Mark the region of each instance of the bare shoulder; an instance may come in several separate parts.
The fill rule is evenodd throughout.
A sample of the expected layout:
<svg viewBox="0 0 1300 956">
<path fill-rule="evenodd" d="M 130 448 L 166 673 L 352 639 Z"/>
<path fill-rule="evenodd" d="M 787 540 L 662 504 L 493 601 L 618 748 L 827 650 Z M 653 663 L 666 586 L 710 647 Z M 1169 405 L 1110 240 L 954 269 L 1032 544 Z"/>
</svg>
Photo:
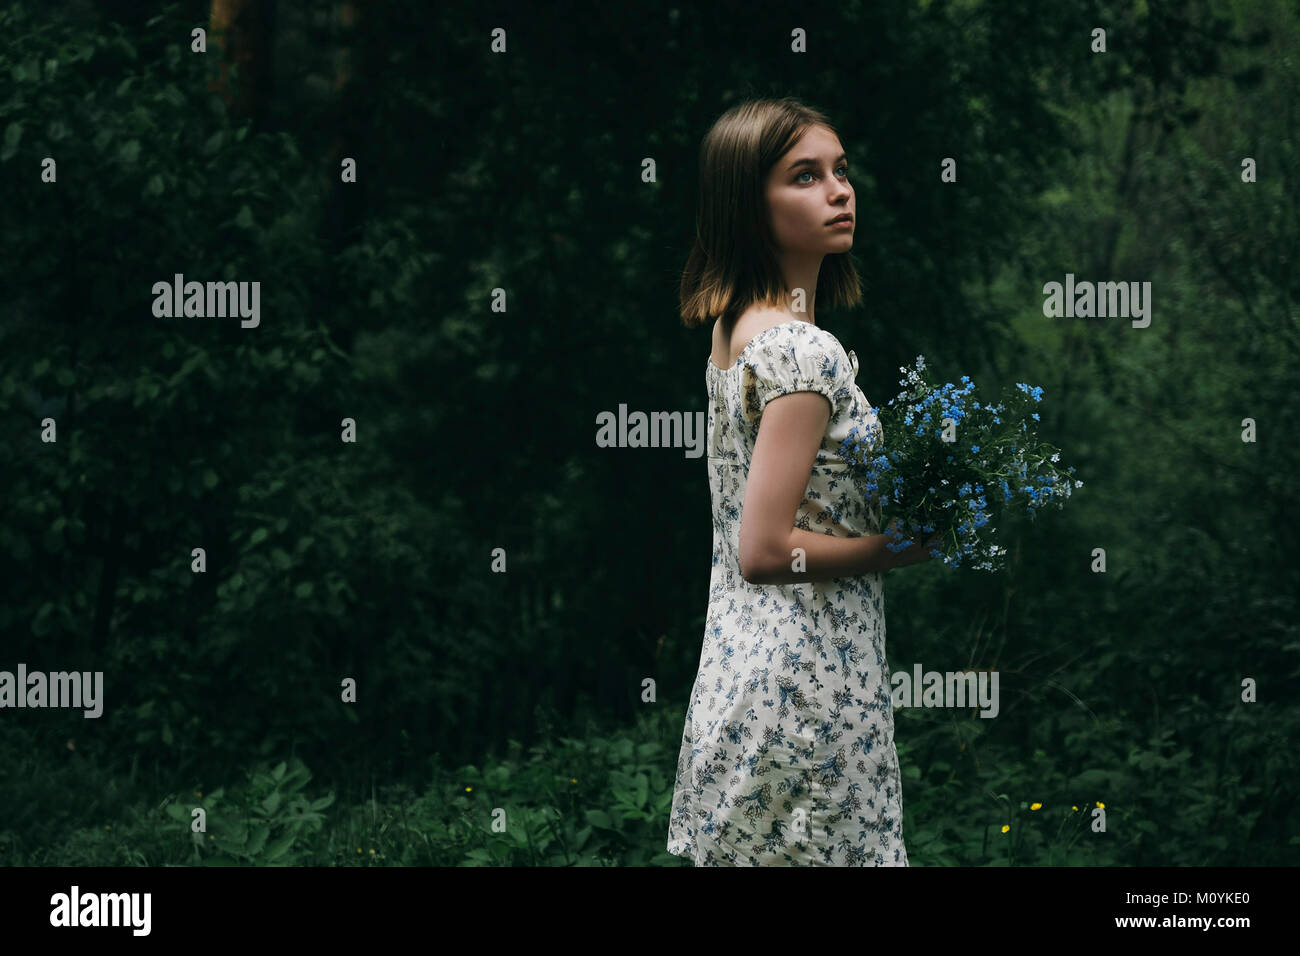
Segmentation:
<svg viewBox="0 0 1300 956">
<path fill-rule="evenodd" d="M 716 320 L 713 329 L 711 362 L 721 367 L 732 367 L 754 337 L 771 328 L 797 319 L 791 313 L 770 307 L 752 306 L 737 318 L 728 332 L 721 319 Z"/>
</svg>

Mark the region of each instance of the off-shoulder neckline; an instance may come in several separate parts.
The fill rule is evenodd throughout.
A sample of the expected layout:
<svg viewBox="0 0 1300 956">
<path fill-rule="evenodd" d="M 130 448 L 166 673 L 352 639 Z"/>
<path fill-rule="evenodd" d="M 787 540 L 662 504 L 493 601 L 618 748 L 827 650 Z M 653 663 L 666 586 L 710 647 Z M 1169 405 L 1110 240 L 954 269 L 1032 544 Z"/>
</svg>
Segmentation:
<svg viewBox="0 0 1300 956">
<path fill-rule="evenodd" d="M 795 319 L 775 324 L 755 334 L 746 344 L 739 354 L 735 362 L 728 368 L 723 368 L 712 362 L 711 357 L 706 359 L 708 369 L 723 373 L 731 372 L 741 365 L 747 352 L 754 346 L 757 341 L 768 333 L 787 326 L 796 325 L 805 325 L 816 329 L 821 328 L 813 323 L 806 320 Z"/>
</svg>

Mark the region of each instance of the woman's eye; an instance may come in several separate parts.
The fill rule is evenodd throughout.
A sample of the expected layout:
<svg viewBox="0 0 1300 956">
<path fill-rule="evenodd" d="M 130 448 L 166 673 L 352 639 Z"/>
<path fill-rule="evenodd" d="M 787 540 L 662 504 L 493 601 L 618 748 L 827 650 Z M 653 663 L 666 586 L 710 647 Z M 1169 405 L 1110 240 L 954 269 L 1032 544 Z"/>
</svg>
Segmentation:
<svg viewBox="0 0 1300 956">
<path fill-rule="evenodd" d="M 847 176 L 848 170 L 847 165 L 842 165 L 836 170 L 843 170 L 845 176 Z M 810 171 L 806 170 L 798 174 L 799 178 L 805 175 L 813 175 Z M 800 182 L 798 179 L 795 181 Z"/>
</svg>

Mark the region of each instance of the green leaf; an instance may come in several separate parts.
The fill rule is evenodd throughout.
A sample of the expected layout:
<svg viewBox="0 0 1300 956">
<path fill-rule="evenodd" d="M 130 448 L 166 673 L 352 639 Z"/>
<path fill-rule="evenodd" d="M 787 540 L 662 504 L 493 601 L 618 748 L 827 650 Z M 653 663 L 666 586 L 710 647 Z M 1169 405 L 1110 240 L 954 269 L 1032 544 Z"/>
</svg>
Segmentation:
<svg viewBox="0 0 1300 956">
<path fill-rule="evenodd" d="M 255 530 L 251 536 L 249 541 L 250 545 L 255 545 L 261 542 L 267 538 L 269 534 L 268 528 L 263 527 Z"/>
<path fill-rule="evenodd" d="M 210 490 L 216 487 L 219 483 L 219 477 L 215 471 L 208 469 L 203 476 L 203 481 L 204 487 Z"/>
<path fill-rule="evenodd" d="M 289 849 L 292 845 L 294 840 L 294 835 L 291 833 L 283 836 L 272 842 L 267 848 L 266 852 L 263 856 L 263 862 L 268 863 L 273 862 L 281 858 Z"/>
<path fill-rule="evenodd" d="M 47 602 L 42 605 L 35 618 L 32 625 L 33 633 L 42 637 L 49 633 L 51 629 L 49 621 L 54 608 L 52 602 Z"/>
<path fill-rule="evenodd" d="M 158 174 L 154 174 L 149 179 L 146 184 L 143 195 L 153 197 L 161 195 L 165 189 L 165 185 L 162 177 Z"/>
<path fill-rule="evenodd" d="M 310 597 L 314 588 L 313 582 L 309 581 L 305 581 L 298 584 L 295 588 L 294 593 L 296 597 L 304 599 Z"/>
<path fill-rule="evenodd" d="M 293 767 L 285 777 L 281 786 L 291 793 L 301 788 L 311 777 L 310 771 L 300 761 L 296 761 Z"/>
<path fill-rule="evenodd" d="M 264 811 L 268 814 L 272 814 L 279 807 L 281 800 L 281 796 L 279 792 L 273 792 L 263 801 L 261 805 Z"/>
<path fill-rule="evenodd" d="M 18 152 L 18 140 L 22 138 L 22 121 L 15 120 L 4 128 L 4 146 L 0 148 L 0 161 L 13 159 L 14 153 Z"/>
<path fill-rule="evenodd" d="M 593 810 L 587 810 L 585 816 L 588 823 L 595 827 L 606 829 L 613 829 L 612 818 L 604 811 L 592 809 Z"/>
<path fill-rule="evenodd" d="M 119 150 L 119 159 L 124 163 L 128 165 L 133 165 L 137 162 L 140 152 L 140 144 L 138 140 L 132 139 L 125 143 Z"/>
<path fill-rule="evenodd" d="M 1110 770 L 1093 768 L 1079 773 L 1070 782 L 1072 786 L 1083 788 L 1099 787 L 1107 783 L 1112 775 Z"/>
<path fill-rule="evenodd" d="M 251 210 L 247 205 L 243 205 L 240 209 L 234 221 L 235 224 L 241 228 L 250 229 L 254 227 L 255 223 Z"/>
<path fill-rule="evenodd" d="M 248 845 L 244 848 L 244 852 L 249 856 L 257 856 L 266 844 L 266 839 L 270 834 L 270 827 L 265 825 L 265 823 L 256 823 L 252 830 L 252 834 L 248 840 Z"/>
</svg>

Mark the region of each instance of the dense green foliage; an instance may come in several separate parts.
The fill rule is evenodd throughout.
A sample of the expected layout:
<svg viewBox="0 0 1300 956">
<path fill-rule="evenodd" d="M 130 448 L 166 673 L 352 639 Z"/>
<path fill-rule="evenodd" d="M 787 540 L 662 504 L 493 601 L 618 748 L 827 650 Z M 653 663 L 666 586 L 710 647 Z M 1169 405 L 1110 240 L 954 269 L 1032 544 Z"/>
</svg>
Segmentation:
<svg viewBox="0 0 1300 956">
<path fill-rule="evenodd" d="M 522 6 L 505 20 L 509 54 L 489 53 L 490 28 L 458 8 L 405 1 L 370 8 L 349 41 L 353 79 L 335 103 L 331 54 L 341 42 L 302 5 L 279 3 L 274 94 L 256 123 L 237 118 L 210 88 L 216 56 L 190 53 L 191 10 L 122 18 L 12 4 L 0 11 L 0 277 L 0 488 L 0 669 L 104 671 L 105 714 L 0 709 L 0 862 L 54 864 L 674 864 L 663 848 L 686 700 L 698 661 L 710 562 L 709 502 L 702 464 L 674 449 L 598 449 L 595 415 L 610 408 L 703 410 L 707 333 L 680 327 L 675 285 L 693 233 L 698 141 L 720 111 L 749 96 L 795 94 L 833 118 L 853 163 L 866 308 L 816 316 L 862 359 L 858 381 L 873 402 L 896 392 L 897 367 L 923 352 L 938 377 L 1043 386 L 1042 429 L 1086 481 L 1064 512 L 999 529 L 1008 569 L 995 577 L 917 565 L 885 578 L 891 668 L 999 670 L 1001 714 L 919 709 L 898 714 L 907 847 L 912 864 L 1282 864 L 1297 859 L 1300 770 L 1291 740 L 1300 728 L 1297 544 L 1300 249 L 1297 11 L 1283 2 L 1086 3 L 890 1 L 838 4 L 789 26 L 711 6 L 649 15 L 602 5 L 574 21 Z M 1041 288 L 1065 277 L 1153 283 L 1153 323 L 1043 317 Z M 261 322 L 152 316 L 150 287 L 172 278 L 261 281 Z M 342 156 L 358 160 L 356 186 L 337 184 Z M 792 27 L 808 29 L 810 54 L 788 52 Z M 956 157 L 959 182 L 939 183 L 939 162 Z M 1089 52 L 1095 26 L 1108 27 L 1108 53 Z M 1106 805 L 1106 833 L 1091 832 L 1088 811 Z M 189 832 L 195 806 L 207 810 L 207 835 Z M 344 677 L 357 679 L 357 704 L 339 702 Z M 1258 161 L 1258 183 L 1241 182 L 1242 158 Z M 57 184 L 40 181 L 45 156 L 58 160 Z M 57 443 L 39 440 L 44 417 L 57 420 Z M 1242 703 L 1242 679 L 1258 681 L 1258 702 Z M 357 422 L 357 443 L 339 441 L 345 417 Z M 1243 418 L 1257 422 L 1258 442 L 1241 442 Z M 207 571 L 191 572 L 193 547 L 206 549 Z"/>
</svg>

